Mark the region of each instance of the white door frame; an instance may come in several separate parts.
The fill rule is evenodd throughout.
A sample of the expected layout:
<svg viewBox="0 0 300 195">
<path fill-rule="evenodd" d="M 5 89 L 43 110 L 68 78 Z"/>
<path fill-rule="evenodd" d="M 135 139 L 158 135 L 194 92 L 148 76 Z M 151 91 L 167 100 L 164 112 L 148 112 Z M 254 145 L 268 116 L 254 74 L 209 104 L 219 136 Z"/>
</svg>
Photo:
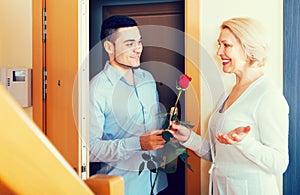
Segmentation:
<svg viewBox="0 0 300 195">
<path fill-rule="evenodd" d="M 89 177 L 89 155 L 87 143 L 88 143 L 88 134 L 89 124 L 88 119 L 89 107 L 88 109 L 89 101 L 89 40 L 89 0 L 78 0 L 78 81 L 77 79 L 78 85 L 78 121 L 79 143 L 79 160 L 81 164 L 81 178 L 84 180 Z"/>
</svg>

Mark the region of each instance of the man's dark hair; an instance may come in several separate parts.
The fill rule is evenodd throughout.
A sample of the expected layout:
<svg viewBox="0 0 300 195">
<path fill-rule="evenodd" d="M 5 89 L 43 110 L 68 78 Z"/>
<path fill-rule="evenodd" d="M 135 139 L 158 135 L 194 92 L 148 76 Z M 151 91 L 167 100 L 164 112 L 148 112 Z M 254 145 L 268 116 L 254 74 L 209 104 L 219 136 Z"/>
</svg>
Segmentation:
<svg viewBox="0 0 300 195">
<path fill-rule="evenodd" d="M 101 40 L 102 40 L 113 34 L 117 29 L 125 27 L 129 27 L 138 26 L 136 22 L 136 21 L 131 18 L 127 16 L 118 15 L 114 15 L 104 20 L 101 27 Z"/>
</svg>

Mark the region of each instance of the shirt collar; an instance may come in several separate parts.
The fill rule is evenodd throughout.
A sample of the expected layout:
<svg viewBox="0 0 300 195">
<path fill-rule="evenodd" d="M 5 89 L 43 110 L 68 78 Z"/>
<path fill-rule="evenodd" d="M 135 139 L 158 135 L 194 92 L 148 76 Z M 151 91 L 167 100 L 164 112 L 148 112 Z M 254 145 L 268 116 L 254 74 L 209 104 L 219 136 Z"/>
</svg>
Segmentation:
<svg viewBox="0 0 300 195">
<path fill-rule="evenodd" d="M 114 85 L 121 80 L 122 81 L 129 85 L 130 85 L 124 78 L 121 73 L 118 72 L 115 68 L 110 65 L 109 61 L 107 61 L 104 68 L 104 72 L 106 76 L 112 85 Z M 136 84 L 137 84 L 144 80 L 145 76 L 143 72 L 142 72 L 140 68 L 139 68 L 132 70 L 134 71 L 134 75 Z"/>
</svg>

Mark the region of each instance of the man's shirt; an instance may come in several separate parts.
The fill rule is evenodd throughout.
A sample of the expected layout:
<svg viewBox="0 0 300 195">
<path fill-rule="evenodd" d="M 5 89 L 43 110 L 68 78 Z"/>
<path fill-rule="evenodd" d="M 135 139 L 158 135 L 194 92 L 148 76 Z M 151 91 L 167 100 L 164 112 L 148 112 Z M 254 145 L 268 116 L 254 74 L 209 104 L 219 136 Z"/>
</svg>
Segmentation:
<svg viewBox="0 0 300 195">
<path fill-rule="evenodd" d="M 105 166 L 100 169 L 98 173 L 113 175 L 120 175 L 124 177 L 125 185 L 125 194 L 134 194 L 135 192 L 141 194 L 149 194 L 149 189 L 154 179 L 147 169 L 139 176 L 138 171 L 139 166 L 143 160 L 141 155 L 147 151 L 141 151 L 139 136 L 145 133 L 149 130 L 161 129 L 157 114 L 159 110 L 158 96 L 155 81 L 150 73 L 139 68 L 133 70 L 135 85 L 128 83 L 120 73 L 110 65 L 107 62 L 104 69 L 90 81 L 90 122 L 90 162 L 105 162 Z M 165 187 L 167 182 L 165 181 L 157 185 L 160 188 Z"/>
</svg>

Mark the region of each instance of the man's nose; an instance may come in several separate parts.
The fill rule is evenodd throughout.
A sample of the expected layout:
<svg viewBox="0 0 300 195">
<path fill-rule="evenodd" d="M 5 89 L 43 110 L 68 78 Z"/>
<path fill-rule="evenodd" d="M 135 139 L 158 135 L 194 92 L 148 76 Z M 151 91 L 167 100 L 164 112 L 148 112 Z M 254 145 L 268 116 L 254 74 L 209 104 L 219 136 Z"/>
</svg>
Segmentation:
<svg viewBox="0 0 300 195">
<path fill-rule="evenodd" d="M 143 49 L 143 46 L 142 45 L 138 45 L 134 48 L 134 52 L 139 53 L 141 53 Z"/>
</svg>

